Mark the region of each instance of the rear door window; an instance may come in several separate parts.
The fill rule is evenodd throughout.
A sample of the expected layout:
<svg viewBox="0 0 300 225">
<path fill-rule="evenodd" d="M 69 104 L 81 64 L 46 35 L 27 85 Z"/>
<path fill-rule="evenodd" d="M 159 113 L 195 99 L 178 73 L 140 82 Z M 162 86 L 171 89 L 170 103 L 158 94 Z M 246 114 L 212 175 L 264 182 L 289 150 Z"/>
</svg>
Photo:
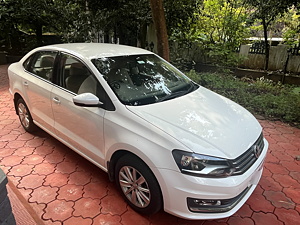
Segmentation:
<svg viewBox="0 0 300 225">
<path fill-rule="evenodd" d="M 58 52 L 52 51 L 42 51 L 36 53 L 29 58 L 29 59 L 25 61 L 23 65 L 25 69 L 29 72 L 34 74 L 42 78 L 50 81 L 52 80 L 54 64 L 57 53 Z"/>
</svg>

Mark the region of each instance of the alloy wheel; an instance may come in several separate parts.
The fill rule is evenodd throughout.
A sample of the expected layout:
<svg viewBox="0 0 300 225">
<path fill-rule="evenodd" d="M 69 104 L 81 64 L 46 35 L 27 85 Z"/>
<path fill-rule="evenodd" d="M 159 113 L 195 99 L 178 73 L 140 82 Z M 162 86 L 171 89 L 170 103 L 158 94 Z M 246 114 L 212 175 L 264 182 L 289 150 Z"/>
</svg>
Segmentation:
<svg viewBox="0 0 300 225">
<path fill-rule="evenodd" d="M 119 181 L 121 189 L 122 190 L 124 194 L 131 203 L 140 208 L 144 208 L 148 206 L 150 202 L 151 196 L 150 190 L 148 184 L 146 180 L 140 172 L 134 168 L 129 166 L 124 166 L 120 169 L 119 176 Z"/>
<path fill-rule="evenodd" d="M 26 107 L 23 103 L 20 103 L 18 106 L 18 111 L 19 117 L 21 122 L 24 127 L 28 128 L 30 124 L 30 118 L 29 113 Z"/>
</svg>

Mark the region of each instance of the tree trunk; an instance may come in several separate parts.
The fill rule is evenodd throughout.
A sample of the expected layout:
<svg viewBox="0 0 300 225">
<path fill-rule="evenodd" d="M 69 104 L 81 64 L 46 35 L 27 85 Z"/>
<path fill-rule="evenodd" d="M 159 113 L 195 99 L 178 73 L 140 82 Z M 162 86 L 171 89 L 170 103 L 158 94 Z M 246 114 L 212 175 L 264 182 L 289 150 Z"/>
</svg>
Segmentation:
<svg viewBox="0 0 300 225">
<path fill-rule="evenodd" d="M 146 47 L 147 30 L 147 24 L 148 23 L 144 22 L 141 24 L 140 31 L 138 37 L 140 45 L 140 47 L 145 49 Z"/>
<path fill-rule="evenodd" d="M 109 37 L 109 33 L 110 32 L 106 31 L 104 33 L 104 43 L 110 43 Z"/>
<path fill-rule="evenodd" d="M 43 44 L 43 39 L 42 41 L 43 37 L 43 32 L 42 25 L 38 23 L 37 22 L 35 26 L 36 38 L 37 46 L 42 46 Z"/>
<path fill-rule="evenodd" d="M 166 60 L 169 61 L 169 48 L 167 31 L 166 22 L 163 5 L 163 0 L 150 0 L 150 4 L 152 13 L 153 22 L 155 27 L 157 39 L 157 46 L 158 54 Z"/>
<path fill-rule="evenodd" d="M 268 40 L 267 27 L 268 27 L 266 23 L 265 19 L 262 19 L 263 27 L 264 35 L 265 51 L 265 70 L 268 70 L 269 58 L 269 48 L 270 50 Z"/>
</svg>

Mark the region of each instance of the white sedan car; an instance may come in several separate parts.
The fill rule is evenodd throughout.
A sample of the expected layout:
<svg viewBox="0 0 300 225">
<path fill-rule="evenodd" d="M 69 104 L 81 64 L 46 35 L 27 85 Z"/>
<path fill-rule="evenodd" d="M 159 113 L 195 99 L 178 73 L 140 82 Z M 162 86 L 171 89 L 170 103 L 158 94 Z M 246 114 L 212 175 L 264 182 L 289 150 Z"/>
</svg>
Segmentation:
<svg viewBox="0 0 300 225">
<path fill-rule="evenodd" d="M 153 214 L 162 209 L 171 214 L 188 219 L 212 219 L 228 217 L 233 214 L 244 204 L 256 187 L 262 174 L 263 163 L 268 149 L 268 143 L 263 137 L 262 128 L 256 119 L 246 110 L 232 101 L 196 84 L 170 64 L 151 52 L 138 48 L 111 44 L 77 43 L 46 46 L 32 50 L 18 62 L 11 65 L 8 70 L 10 85 L 10 92 L 13 96 L 16 112 L 24 129 L 30 133 L 39 127 L 108 173 L 110 179 L 115 181 L 122 194 L 130 206 L 140 213 Z"/>
</svg>

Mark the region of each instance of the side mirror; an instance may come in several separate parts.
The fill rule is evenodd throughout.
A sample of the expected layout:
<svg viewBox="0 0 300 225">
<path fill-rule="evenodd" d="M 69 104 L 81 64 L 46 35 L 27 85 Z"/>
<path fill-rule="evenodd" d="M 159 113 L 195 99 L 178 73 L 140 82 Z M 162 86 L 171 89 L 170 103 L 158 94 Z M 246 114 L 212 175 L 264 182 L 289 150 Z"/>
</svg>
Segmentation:
<svg viewBox="0 0 300 225">
<path fill-rule="evenodd" d="M 73 97 L 73 103 L 78 106 L 87 107 L 99 107 L 103 105 L 103 103 L 99 101 L 99 98 L 93 94 L 91 93 L 83 93 L 78 95 L 77 95 Z"/>
</svg>

